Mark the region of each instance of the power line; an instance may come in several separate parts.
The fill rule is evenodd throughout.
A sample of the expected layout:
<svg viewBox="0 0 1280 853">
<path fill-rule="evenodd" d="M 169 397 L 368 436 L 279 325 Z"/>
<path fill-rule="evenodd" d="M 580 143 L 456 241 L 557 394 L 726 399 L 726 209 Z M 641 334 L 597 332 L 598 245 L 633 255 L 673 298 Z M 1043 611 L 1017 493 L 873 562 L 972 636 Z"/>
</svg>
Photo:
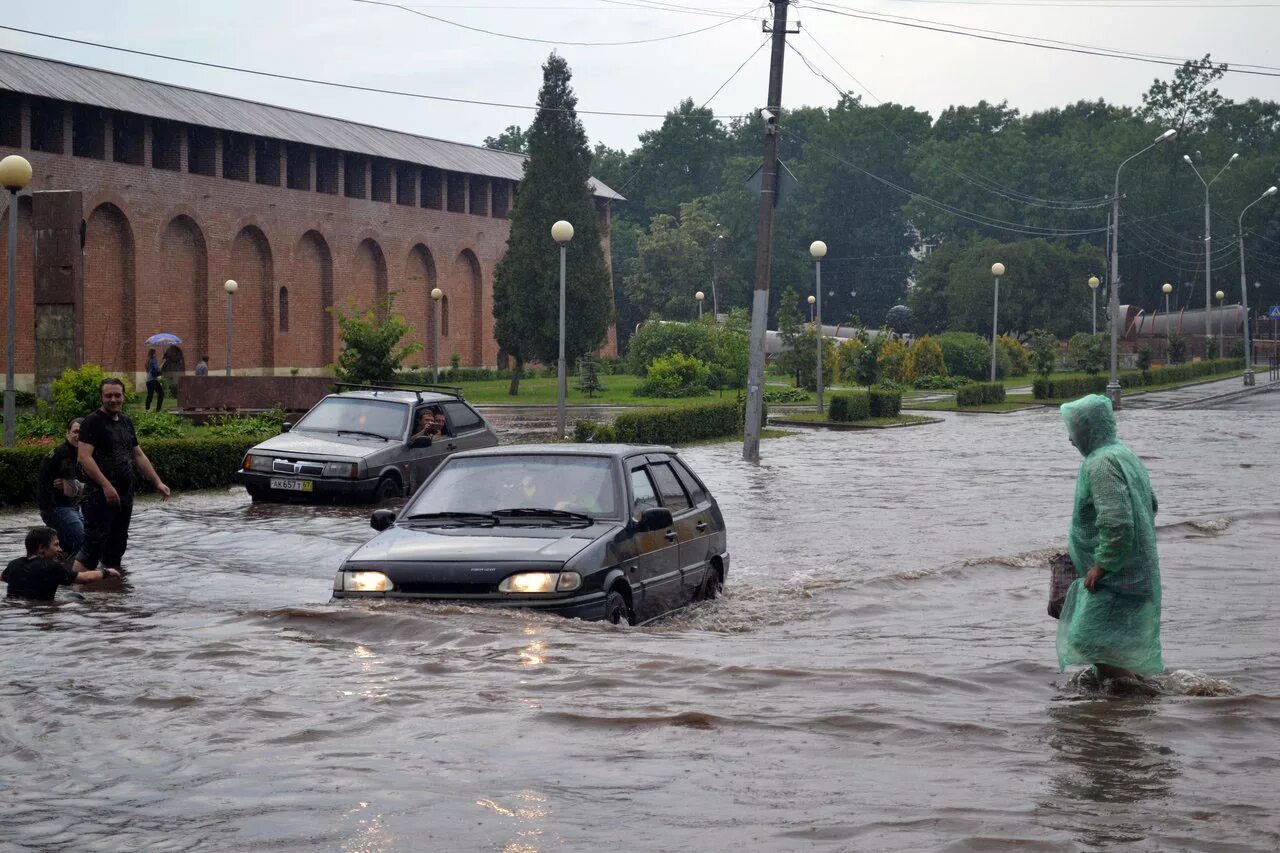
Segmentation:
<svg viewBox="0 0 1280 853">
<path fill-rule="evenodd" d="M 1040 0 L 892 0 L 896 2 L 906 2 L 944 6 L 996 6 L 1019 7 L 1102 8 L 1165 9 L 1225 9 L 1278 8 L 1280 4 L 1260 2 L 1246 3 L 1213 3 L 1195 2 L 1181 3 L 1164 0 L 1149 3 L 1133 2 L 1114 2 L 1110 0 L 1059 0 L 1055 2 Z"/>
<path fill-rule="evenodd" d="M 742 70 L 760 51 L 765 45 L 769 43 L 770 38 L 766 37 L 731 74 L 700 107 L 705 109 L 720 93 Z"/>
<path fill-rule="evenodd" d="M 517 104 L 453 97 L 346 83 L 264 71 L 146 51 L 4 25 L 0 25 L 0 29 L 54 40 L 150 58 L 274 79 L 305 83 L 353 91 L 462 104 L 534 111 L 544 109 L 538 105 Z M 636 118 L 666 118 L 666 113 L 639 113 L 597 110 L 579 108 L 573 111 L 579 114 Z M 741 114 L 714 115 L 715 118 L 730 119 L 742 118 Z M 563 108 L 548 108 L 554 111 L 568 111 Z M 115 74 L 120 73 L 101 69 L 93 69 Z"/>
<path fill-rule="evenodd" d="M 836 15 L 898 26 L 966 37 L 999 43 L 1019 45 L 1047 50 L 1133 61 L 1181 68 L 1186 62 L 1198 61 L 1189 59 L 1163 59 L 1134 52 L 1102 49 L 1044 38 L 1012 34 L 902 16 L 890 16 L 847 7 L 833 7 L 812 2 L 808 8 Z M 1280 68 L 1242 63 L 1225 63 L 1227 73 L 1272 77 L 1280 77 Z"/>
<path fill-rule="evenodd" d="M 406 5 L 382 0 L 351 0 L 351 2 L 397 9 L 444 24 L 469 31 L 502 38 L 524 42 L 565 46 L 594 47 L 612 47 L 649 44 L 682 38 L 714 30 L 755 14 L 761 6 L 755 7 L 749 11 L 723 21 L 690 31 L 663 36 L 640 39 L 617 41 L 601 41 L 593 42 L 546 39 L 507 33 L 466 24 L 428 13 Z"/>
</svg>

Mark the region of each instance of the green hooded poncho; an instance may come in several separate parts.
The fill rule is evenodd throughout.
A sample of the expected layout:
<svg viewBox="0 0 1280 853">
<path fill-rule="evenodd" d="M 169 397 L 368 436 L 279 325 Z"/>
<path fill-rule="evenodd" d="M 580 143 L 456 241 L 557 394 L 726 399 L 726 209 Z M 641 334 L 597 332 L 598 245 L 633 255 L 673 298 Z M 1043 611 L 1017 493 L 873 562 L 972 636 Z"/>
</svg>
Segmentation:
<svg viewBox="0 0 1280 853">
<path fill-rule="evenodd" d="M 1068 549 L 1079 578 L 1070 587 L 1058 622 L 1057 647 L 1060 669 L 1073 664 L 1107 664 L 1145 675 L 1163 672 L 1160 636 L 1161 588 L 1154 522 L 1157 505 L 1147 471 L 1135 454 L 1117 439 L 1115 421 L 1110 400 L 1100 395 L 1090 395 L 1061 407 L 1071 441 L 1085 458 L 1078 475 Z M 1094 564 L 1105 571 L 1092 594 L 1084 588 L 1083 577 Z"/>
</svg>

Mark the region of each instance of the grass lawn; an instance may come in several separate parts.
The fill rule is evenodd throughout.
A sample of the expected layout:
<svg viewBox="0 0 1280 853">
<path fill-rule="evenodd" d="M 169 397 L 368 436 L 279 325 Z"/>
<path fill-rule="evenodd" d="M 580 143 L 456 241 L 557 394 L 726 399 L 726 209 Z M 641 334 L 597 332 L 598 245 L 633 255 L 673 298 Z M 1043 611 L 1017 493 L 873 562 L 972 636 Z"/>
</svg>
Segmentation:
<svg viewBox="0 0 1280 853">
<path fill-rule="evenodd" d="M 937 422 L 937 419 L 924 416 L 901 414 L 895 417 L 887 417 L 873 418 L 851 422 L 830 421 L 826 415 L 815 412 L 790 414 L 775 420 L 775 423 L 785 424 L 794 422 L 851 429 L 877 429 L 924 424 Z"/>
<path fill-rule="evenodd" d="M 566 401 L 568 405 L 631 405 L 653 407 L 666 407 L 691 404 L 702 404 L 735 399 L 736 391 L 713 392 L 697 397 L 673 398 L 637 397 L 631 392 L 644 380 L 630 374 L 601 376 L 600 380 L 605 390 L 589 397 L 575 388 L 576 377 L 568 377 Z M 465 399 L 474 404 L 551 405 L 557 403 L 557 381 L 555 377 L 525 377 L 520 383 L 519 394 L 513 397 L 508 395 L 509 381 L 505 379 L 451 383 L 462 389 Z M 790 387 L 785 381 L 767 384 L 766 390 L 784 390 Z M 806 399 L 811 403 L 816 400 L 811 392 Z M 803 400 L 790 405 L 803 405 Z"/>
<path fill-rule="evenodd" d="M 910 409 L 929 411 L 952 411 L 982 413 L 1001 413 L 1012 412 L 1040 406 L 1043 402 L 1033 400 L 1030 394 L 1015 394 L 1006 396 L 1006 402 L 983 404 L 976 406 L 959 408 L 954 397 L 944 400 L 922 403 L 914 403 L 910 405 Z"/>
</svg>

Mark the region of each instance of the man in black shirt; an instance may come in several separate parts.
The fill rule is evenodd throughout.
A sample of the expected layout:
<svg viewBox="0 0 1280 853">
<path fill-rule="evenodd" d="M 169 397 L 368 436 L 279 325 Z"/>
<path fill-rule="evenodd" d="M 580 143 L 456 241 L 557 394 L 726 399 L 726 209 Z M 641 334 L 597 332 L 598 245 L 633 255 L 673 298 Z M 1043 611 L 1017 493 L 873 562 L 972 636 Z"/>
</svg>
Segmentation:
<svg viewBox="0 0 1280 853">
<path fill-rule="evenodd" d="M 81 425 L 78 461 L 88 480 L 82 505 L 86 529 L 85 540 L 76 558 L 75 569 L 79 571 L 93 570 L 101 563 L 109 569 L 119 569 L 126 548 L 133 504 L 134 465 L 138 468 L 166 499 L 171 490 L 158 476 L 148 458 L 139 446 L 132 422 L 123 414 L 124 386 L 120 379 L 106 378 L 100 384 L 101 408 L 87 416 Z"/>
<path fill-rule="evenodd" d="M 49 527 L 35 527 L 28 532 L 25 542 L 27 556 L 18 558 L 10 562 L 0 575 L 0 579 L 7 583 L 7 596 L 43 600 L 52 600 L 59 585 L 97 581 L 109 576 L 118 576 L 118 572 L 108 569 L 77 572 L 69 568 L 62 562 L 60 545 L 56 531 Z"/>
<path fill-rule="evenodd" d="M 79 500 L 83 485 L 80 480 L 77 460 L 80 428 L 83 418 L 76 418 L 70 422 L 65 441 L 52 450 L 41 463 L 37 483 L 37 500 L 41 518 L 44 523 L 58 532 L 59 541 L 68 554 L 75 555 L 84 541 L 84 523 L 79 507 Z"/>
</svg>

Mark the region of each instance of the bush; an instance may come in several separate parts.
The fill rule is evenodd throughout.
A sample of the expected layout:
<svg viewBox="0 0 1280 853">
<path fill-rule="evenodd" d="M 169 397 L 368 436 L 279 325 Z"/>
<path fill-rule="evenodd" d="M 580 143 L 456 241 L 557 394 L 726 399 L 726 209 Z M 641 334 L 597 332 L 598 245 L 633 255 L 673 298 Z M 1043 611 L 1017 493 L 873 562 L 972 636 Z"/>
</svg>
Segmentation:
<svg viewBox="0 0 1280 853">
<path fill-rule="evenodd" d="M 805 390 L 797 388 L 790 388 L 786 389 L 766 392 L 763 396 L 764 403 L 804 403 L 809 401 L 809 395 Z"/>
<path fill-rule="evenodd" d="M 998 367 L 1002 358 L 1008 358 L 1008 368 L 1007 375 L 1020 376 L 1027 374 L 1030 368 L 1030 351 L 1027 346 L 1011 336 L 999 335 L 997 339 L 997 355 Z"/>
<path fill-rule="evenodd" d="M 919 390 L 955 390 L 969 384 L 971 380 L 964 377 L 953 377 L 942 375 L 927 375 L 918 377 L 912 382 L 912 386 Z"/>
<path fill-rule="evenodd" d="M 54 380 L 51 387 L 55 417 L 62 422 L 64 428 L 73 418 L 86 416 L 101 406 L 100 382 L 109 376 L 99 365 L 89 363 L 78 368 L 65 370 L 59 378 Z M 132 394 L 127 377 L 120 377 L 125 384 L 126 397 Z"/>
<path fill-rule="evenodd" d="M 1070 339 L 1068 346 L 1068 361 L 1074 369 L 1093 375 L 1100 373 L 1107 365 L 1109 356 L 1107 335 L 1101 333 L 1097 335 L 1078 333 Z"/>
<path fill-rule="evenodd" d="M 991 351 L 989 342 L 975 334 L 966 332 L 947 332 L 938 336 L 936 340 L 941 348 L 947 371 L 950 375 L 965 377 L 976 380 L 983 380 L 988 377 Z"/>
<path fill-rule="evenodd" d="M 836 360 L 837 364 L 837 374 L 844 382 L 856 381 L 856 375 L 858 360 L 865 344 L 860 338 L 851 338 L 840 342 L 837 348 Z"/>
<path fill-rule="evenodd" d="M 908 351 L 906 372 L 913 383 L 918 377 L 932 376 L 945 376 L 947 372 L 945 361 L 941 347 L 936 340 L 928 336 L 915 339 Z"/>
<path fill-rule="evenodd" d="M 847 392 L 834 395 L 830 402 L 828 416 L 831 421 L 842 422 L 853 422 L 866 420 L 871 417 L 871 398 L 869 392 Z"/>
<path fill-rule="evenodd" d="M 640 396 L 671 398 L 698 396 L 709 392 L 710 367 L 703 361 L 677 352 L 657 359 L 650 365 L 645 381 L 635 387 L 632 394 Z"/>
<path fill-rule="evenodd" d="M 328 308 L 337 321 L 343 346 L 335 366 L 335 374 L 339 381 L 356 384 L 389 382 L 394 380 L 405 359 L 423 348 L 420 343 L 414 342 L 402 346 L 401 341 L 412 329 L 404 319 L 393 313 L 395 292 L 389 294 L 374 308 L 347 314 L 333 307 Z"/>
<path fill-rule="evenodd" d="M 1004 402 L 1006 390 L 1002 383 L 970 383 L 957 391 L 957 404 L 959 408 L 973 407 L 985 404 L 999 403 Z"/>
<path fill-rule="evenodd" d="M 676 444 L 702 439 L 723 437 L 741 434 L 744 422 L 744 408 L 735 400 L 715 403 L 692 405 L 624 413 L 618 416 L 612 425 L 605 425 L 590 421 L 579 421 L 575 424 L 574 441 L 614 441 L 636 444 Z"/>
<path fill-rule="evenodd" d="M 259 440 L 281 433 L 285 413 L 280 409 L 275 409 L 270 412 L 250 417 L 240 417 L 228 416 L 211 419 L 207 425 L 209 434 L 216 437 L 228 438 L 233 437 L 253 438 Z"/>
<path fill-rule="evenodd" d="M 645 377 L 650 366 L 659 359 L 674 354 L 678 354 L 705 362 L 711 361 L 714 354 L 714 344 L 711 326 L 701 323 L 679 323 L 650 320 L 642 324 L 631 337 L 628 346 L 627 362 L 630 369 L 636 376 Z"/>
<path fill-rule="evenodd" d="M 906 346 L 900 339 L 894 338 L 886 341 L 880 349 L 878 360 L 881 370 L 881 376 L 898 383 L 909 381 L 909 377 L 907 373 L 907 359 L 908 351 Z"/>
<path fill-rule="evenodd" d="M 1052 374 L 1057 362 L 1058 352 L 1058 342 L 1056 336 L 1051 332 L 1043 329 L 1031 330 L 1030 337 L 1030 366 L 1039 376 L 1046 377 Z"/>
<path fill-rule="evenodd" d="M 1188 344 L 1187 337 L 1181 333 L 1174 333 L 1169 337 L 1168 348 L 1168 360 L 1173 364 L 1179 364 L 1185 361 L 1187 356 Z"/>
<path fill-rule="evenodd" d="M 1141 371 L 1123 371 L 1118 376 L 1122 388 L 1133 388 L 1179 382 L 1231 372 L 1241 369 L 1242 361 L 1238 359 L 1218 359 L 1150 369 L 1145 374 Z M 1061 379 L 1039 378 L 1033 383 L 1033 393 L 1036 399 L 1067 399 L 1094 393 L 1103 393 L 1109 380 L 1104 374 L 1080 379 Z"/>
<path fill-rule="evenodd" d="M 870 416 L 874 418 L 888 418 L 897 417 L 901 410 L 902 394 L 897 391 L 878 388 L 874 388 L 869 393 Z"/>
<path fill-rule="evenodd" d="M 187 430 L 187 422 L 179 416 L 164 412 L 154 412 L 143 410 L 128 414 L 134 425 L 138 438 L 180 438 Z"/>
<path fill-rule="evenodd" d="M 15 420 L 15 438 L 20 441 L 34 439 L 51 438 L 60 439 L 66 434 L 68 422 L 63 422 L 58 419 L 44 414 L 28 413 L 18 413 Z"/>
</svg>

